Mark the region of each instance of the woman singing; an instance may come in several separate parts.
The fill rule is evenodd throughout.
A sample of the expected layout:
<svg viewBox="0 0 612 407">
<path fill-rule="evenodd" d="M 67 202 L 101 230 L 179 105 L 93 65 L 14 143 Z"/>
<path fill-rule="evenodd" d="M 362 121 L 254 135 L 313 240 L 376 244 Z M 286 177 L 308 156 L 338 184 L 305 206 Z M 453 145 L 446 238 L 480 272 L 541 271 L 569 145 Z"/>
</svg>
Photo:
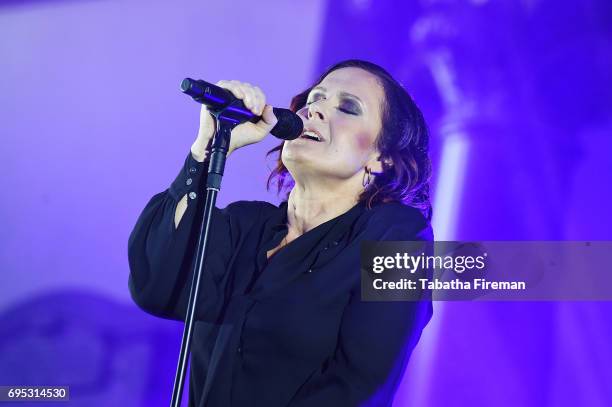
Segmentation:
<svg viewBox="0 0 612 407">
<path fill-rule="evenodd" d="M 311 87 L 293 98 L 291 108 L 304 122 L 304 133 L 295 140 L 283 142 L 270 152 L 278 152 L 277 165 L 270 175 L 268 186 L 276 182 L 279 192 L 288 191 L 285 201 L 278 206 L 266 202 L 238 201 L 223 209 L 214 209 L 208 250 L 197 307 L 191 358 L 189 405 L 201 407 L 299 407 L 390 406 L 409 357 L 432 313 L 431 302 L 361 302 L 360 297 L 360 242 L 367 240 L 432 240 L 429 182 L 428 132 L 422 114 L 403 87 L 379 66 L 365 61 L 348 60 L 331 67 Z M 199 133 L 180 173 L 169 189 L 152 197 L 136 223 L 129 240 L 129 288 L 134 301 L 146 312 L 165 318 L 184 321 L 202 212 L 209 144 L 213 134 L 214 118 L 202 107 Z M 255 114 L 264 116 L 258 123 L 244 123 L 233 129 L 228 156 L 235 149 L 263 140 L 277 121 L 260 88 L 236 81 L 221 81 L 216 84 L 229 90 Z"/>
</svg>

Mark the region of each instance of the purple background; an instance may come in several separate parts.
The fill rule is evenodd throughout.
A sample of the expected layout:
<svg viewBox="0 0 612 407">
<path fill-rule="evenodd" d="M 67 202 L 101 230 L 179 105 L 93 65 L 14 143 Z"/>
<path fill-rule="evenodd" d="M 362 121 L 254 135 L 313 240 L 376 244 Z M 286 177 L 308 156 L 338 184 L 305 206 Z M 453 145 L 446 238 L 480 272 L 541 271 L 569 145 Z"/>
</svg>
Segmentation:
<svg viewBox="0 0 612 407">
<path fill-rule="evenodd" d="M 172 4 L 160 0 L 8 1 L 0 4 L 0 125 L 3 199 L 0 204 L 0 385 L 46 384 L 71 385 L 73 406 L 168 405 L 182 325 L 143 314 L 130 300 L 127 288 L 127 237 L 146 201 L 167 187 L 178 171 L 196 134 L 199 107 L 177 91 L 181 79 L 188 76 L 209 80 L 237 79 L 260 85 L 272 105 L 283 106 L 329 64 L 344 58 L 361 57 L 382 64 L 401 80 L 423 109 L 432 132 L 434 226 L 437 240 L 561 240 L 610 239 L 612 223 L 608 210 L 612 181 L 612 85 L 611 7 L 607 0 L 421 1 L 332 0 L 200 2 L 191 0 Z M 395 406 L 581 405 L 600 406 L 612 404 L 612 316 L 610 303 L 435 303 L 435 315 L 414 354 L 395 402 Z M 271 138 L 232 154 L 219 205 L 242 199 L 279 200 L 263 188 L 271 163 L 263 154 L 277 142 Z"/>
</svg>

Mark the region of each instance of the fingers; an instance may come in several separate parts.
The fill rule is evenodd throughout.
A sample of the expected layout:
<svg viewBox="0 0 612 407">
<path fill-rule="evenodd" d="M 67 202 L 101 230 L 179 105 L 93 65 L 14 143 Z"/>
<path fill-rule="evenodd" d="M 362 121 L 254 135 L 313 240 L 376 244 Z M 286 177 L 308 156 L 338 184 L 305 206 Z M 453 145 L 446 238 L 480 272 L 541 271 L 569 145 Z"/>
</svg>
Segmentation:
<svg viewBox="0 0 612 407">
<path fill-rule="evenodd" d="M 252 86 L 251 86 L 247 84 L 243 84 L 243 89 L 242 89 L 245 96 L 244 101 L 245 106 L 253 112 L 254 114 L 259 115 L 256 104 L 255 95 Z"/>
<path fill-rule="evenodd" d="M 263 114 L 264 109 L 266 105 L 266 99 L 265 95 L 262 90 L 258 87 L 254 85 L 253 90 L 255 97 L 256 108 L 257 112 L 256 114 L 261 115 Z"/>
<path fill-rule="evenodd" d="M 237 98 L 243 101 L 244 105 L 255 114 L 259 116 L 263 114 L 266 98 L 264 94 L 259 87 L 251 85 L 251 84 L 234 80 L 221 80 L 216 83 L 217 86 L 227 89 Z"/>
</svg>

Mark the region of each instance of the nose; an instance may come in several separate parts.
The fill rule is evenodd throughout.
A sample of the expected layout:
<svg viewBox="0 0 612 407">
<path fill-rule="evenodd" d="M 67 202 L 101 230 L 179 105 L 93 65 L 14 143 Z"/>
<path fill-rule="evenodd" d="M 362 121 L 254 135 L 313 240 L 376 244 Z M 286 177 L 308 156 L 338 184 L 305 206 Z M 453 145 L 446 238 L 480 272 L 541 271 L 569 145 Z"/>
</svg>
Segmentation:
<svg viewBox="0 0 612 407">
<path fill-rule="evenodd" d="M 318 119 L 322 121 L 326 120 L 325 119 L 325 116 L 318 105 L 314 103 L 309 106 L 308 113 L 308 118 L 311 120 L 316 117 Z"/>
<path fill-rule="evenodd" d="M 319 120 L 324 121 L 324 117 L 322 113 L 318 112 L 314 113 L 314 114 L 309 112 L 309 120 L 313 120 L 313 116 L 314 117 L 316 116 Z"/>
<path fill-rule="evenodd" d="M 325 121 L 327 115 L 323 111 L 322 107 L 320 103 L 323 99 L 321 99 L 311 103 L 303 108 L 301 113 L 305 116 L 310 120 L 318 120 Z"/>
</svg>

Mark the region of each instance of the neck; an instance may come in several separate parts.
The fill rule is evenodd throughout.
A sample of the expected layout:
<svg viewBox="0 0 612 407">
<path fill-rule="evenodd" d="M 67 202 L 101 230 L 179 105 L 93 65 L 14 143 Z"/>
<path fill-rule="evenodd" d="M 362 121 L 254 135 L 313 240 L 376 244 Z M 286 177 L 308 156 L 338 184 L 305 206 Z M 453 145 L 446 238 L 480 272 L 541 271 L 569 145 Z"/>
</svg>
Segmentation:
<svg viewBox="0 0 612 407">
<path fill-rule="evenodd" d="M 287 214 L 289 234 L 295 236 L 299 236 L 305 233 L 319 225 L 340 215 L 346 212 L 357 204 L 359 195 L 363 189 L 360 183 L 352 182 L 340 182 L 336 184 L 328 184 L 316 183 L 316 185 L 299 183 L 297 181 L 290 193 L 288 201 Z"/>
</svg>

